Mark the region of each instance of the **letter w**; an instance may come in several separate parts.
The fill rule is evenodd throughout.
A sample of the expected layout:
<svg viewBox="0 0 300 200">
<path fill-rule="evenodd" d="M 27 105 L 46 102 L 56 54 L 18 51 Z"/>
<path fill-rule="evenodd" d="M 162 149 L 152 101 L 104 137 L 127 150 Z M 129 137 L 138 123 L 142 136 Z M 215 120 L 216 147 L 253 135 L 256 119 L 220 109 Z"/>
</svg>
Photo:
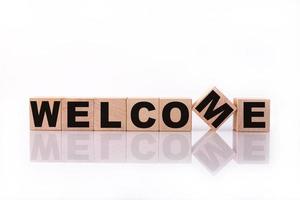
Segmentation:
<svg viewBox="0 0 300 200">
<path fill-rule="evenodd" d="M 60 101 L 54 101 L 53 107 L 52 111 L 51 109 L 48 101 L 42 101 L 41 106 L 39 112 L 38 110 L 38 106 L 36 101 L 31 101 L 30 103 L 35 127 L 42 127 L 43 122 L 45 114 L 46 114 L 49 127 L 54 127 L 56 126 L 59 110 L 60 105 Z"/>
</svg>

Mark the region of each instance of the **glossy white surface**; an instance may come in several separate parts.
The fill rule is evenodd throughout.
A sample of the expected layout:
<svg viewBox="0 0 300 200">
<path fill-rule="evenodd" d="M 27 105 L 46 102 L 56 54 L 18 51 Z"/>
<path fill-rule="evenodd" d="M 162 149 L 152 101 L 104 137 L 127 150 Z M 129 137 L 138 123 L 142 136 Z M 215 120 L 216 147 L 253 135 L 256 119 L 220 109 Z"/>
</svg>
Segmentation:
<svg viewBox="0 0 300 200">
<path fill-rule="evenodd" d="M 299 85 L 300 7 L 298 0 L 256 0 L 248 1 L 240 0 L 184 1 L 170 0 L 134 1 L 114 0 L 110 1 L 92 0 L 79 1 L 54 0 L 50 1 L 40 0 L 2 0 L 0 4 L 0 199 L 6 200 L 15 199 L 160 199 L 213 199 L 247 200 L 257 199 L 280 200 L 299 199 L 300 161 Z M 116 138 L 116 143 L 112 142 L 107 155 L 115 156 L 99 156 L 99 145 L 92 144 L 104 138 L 89 140 L 82 136 L 81 148 L 73 144 L 75 139 L 69 141 L 67 137 L 61 135 L 61 149 L 57 149 L 57 153 L 70 162 L 49 162 L 31 161 L 28 98 L 36 96 L 104 97 L 189 97 L 195 101 L 213 86 L 217 86 L 228 98 L 241 97 L 271 98 L 271 130 L 265 152 L 268 161 L 264 161 L 264 139 L 257 143 L 247 142 L 243 145 L 243 141 L 252 141 L 246 137 L 234 141 L 231 129 L 232 117 L 223 125 L 218 133 L 220 137 L 206 137 L 206 141 L 213 141 L 225 148 L 226 152 L 216 159 L 219 163 L 206 162 L 207 145 L 201 143 L 179 164 L 169 163 L 170 157 L 163 155 L 158 133 L 150 136 L 140 144 L 135 142 L 134 136 Z M 195 146 L 198 140 L 207 133 L 208 127 L 194 114 L 191 145 Z M 234 150 L 243 152 L 238 155 L 238 163 L 232 158 Z M 125 145 L 129 144 L 130 152 L 126 145 L 126 152 L 116 151 L 117 147 L 125 149 Z M 250 152 L 251 148 L 258 149 L 256 153 Z M 97 158 L 96 162 L 90 161 L 93 156 Z M 141 164 L 137 158 L 144 158 Z M 207 148 L 213 150 L 215 146 Z"/>
</svg>

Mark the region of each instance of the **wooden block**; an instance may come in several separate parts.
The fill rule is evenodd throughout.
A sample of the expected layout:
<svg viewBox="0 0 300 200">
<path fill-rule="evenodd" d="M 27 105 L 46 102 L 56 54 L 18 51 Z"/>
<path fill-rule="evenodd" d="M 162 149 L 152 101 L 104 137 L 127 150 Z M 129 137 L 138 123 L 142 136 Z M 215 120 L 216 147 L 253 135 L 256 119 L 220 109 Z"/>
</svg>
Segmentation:
<svg viewBox="0 0 300 200">
<path fill-rule="evenodd" d="M 235 98 L 234 101 L 235 106 L 237 107 L 237 111 L 234 115 L 234 121 L 233 126 L 234 130 L 241 132 L 245 131 L 248 132 L 269 132 L 270 128 L 270 100 L 268 99 L 243 99 Z"/>
<path fill-rule="evenodd" d="M 160 131 L 165 131 L 165 132 L 169 131 L 174 132 L 174 131 L 183 132 L 187 132 L 192 130 L 192 118 L 191 114 L 192 100 L 190 99 L 160 99 L 160 112 L 159 116 L 160 120 L 159 127 L 160 125 Z"/>
<path fill-rule="evenodd" d="M 158 131 L 159 129 L 159 99 L 157 98 L 138 99 L 136 98 L 128 98 L 127 101 L 127 130 L 130 131 Z"/>
<path fill-rule="evenodd" d="M 193 111 L 201 118 L 214 130 L 218 129 L 234 112 L 236 108 L 232 102 L 226 97 L 216 88 L 214 87 L 205 97 L 198 100 L 193 104 Z"/>
<path fill-rule="evenodd" d="M 99 99 L 94 99 L 94 130 L 109 131 L 125 131 L 126 129 L 126 103 L 127 99 L 123 98 L 97 98 Z"/>
<path fill-rule="evenodd" d="M 65 98 L 63 99 L 62 100 L 62 130 L 67 131 L 82 130 L 86 131 L 91 130 L 89 131 L 93 130 L 93 106 L 94 102 L 93 99 L 70 98 Z"/>
<path fill-rule="evenodd" d="M 51 131 L 60 130 L 62 129 L 61 120 L 61 99 L 59 98 L 30 98 L 30 130 L 42 130 L 47 131 L 45 130 Z"/>
</svg>

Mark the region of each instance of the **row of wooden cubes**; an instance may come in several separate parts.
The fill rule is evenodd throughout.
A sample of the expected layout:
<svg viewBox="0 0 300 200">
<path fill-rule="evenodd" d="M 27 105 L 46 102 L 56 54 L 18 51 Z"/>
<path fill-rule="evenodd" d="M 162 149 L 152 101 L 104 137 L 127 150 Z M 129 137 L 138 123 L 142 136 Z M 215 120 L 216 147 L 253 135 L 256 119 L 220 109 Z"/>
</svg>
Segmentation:
<svg viewBox="0 0 300 200">
<path fill-rule="evenodd" d="M 235 98 L 232 102 L 215 87 L 209 93 L 192 104 L 192 100 L 187 98 L 168 98 L 164 99 L 158 98 L 99 98 L 93 99 L 71 98 L 30 98 L 30 126 L 31 130 L 57 130 L 72 131 L 77 130 L 118 131 L 175 131 L 186 132 L 192 130 L 192 110 L 206 123 L 214 130 L 218 129 L 231 115 L 234 115 L 233 125 L 233 129 L 237 131 L 269 132 L 270 126 L 270 100 L 266 99 L 257 99 Z"/>
<path fill-rule="evenodd" d="M 101 98 L 93 99 L 71 98 L 30 98 L 30 126 L 31 130 L 68 130 L 72 131 L 77 130 L 83 130 L 88 131 L 92 130 L 103 131 L 169 131 L 191 131 L 192 125 L 191 112 L 192 104 L 192 100 L 184 98 L 174 99 L 144 98 L 146 99 L 132 98 Z M 55 102 L 57 105 L 58 109 L 56 109 L 57 115 L 57 119 L 55 125 L 50 126 L 48 121 L 44 118 L 38 123 L 35 119 L 37 114 L 41 114 L 40 111 L 43 102 L 49 102 L 50 108 L 53 114 Z M 181 110 L 167 108 L 174 102 L 182 108 Z"/>
</svg>

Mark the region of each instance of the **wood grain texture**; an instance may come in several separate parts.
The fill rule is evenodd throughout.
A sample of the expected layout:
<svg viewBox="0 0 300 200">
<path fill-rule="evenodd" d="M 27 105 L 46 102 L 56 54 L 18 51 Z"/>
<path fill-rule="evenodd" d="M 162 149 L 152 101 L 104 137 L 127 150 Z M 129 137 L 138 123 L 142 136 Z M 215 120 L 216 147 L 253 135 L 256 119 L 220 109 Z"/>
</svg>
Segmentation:
<svg viewBox="0 0 300 200">
<path fill-rule="evenodd" d="M 269 132 L 270 130 L 270 100 L 268 99 L 262 99 L 238 98 L 234 98 L 234 103 L 237 108 L 237 110 L 234 115 L 233 125 L 233 129 L 236 131 L 241 132 Z M 262 103 L 260 102 L 264 103 L 264 107 L 254 107 L 250 110 L 253 112 L 259 112 L 264 116 L 251 117 L 251 121 L 255 123 L 257 122 L 261 123 L 265 123 L 265 126 L 260 128 L 247 127 L 245 124 L 244 118 L 245 112 L 245 103 Z"/>
<path fill-rule="evenodd" d="M 130 131 L 159 131 L 159 99 L 157 98 L 128 98 L 127 101 L 127 130 Z M 133 122 L 131 116 L 132 108 L 137 104 L 141 102 L 145 102 L 152 105 L 154 109 L 149 111 L 149 110 L 145 108 L 141 108 L 139 111 L 138 117 L 141 122 L 146 122 L 150 118 L 155 120 L 155 122 L 151 127 L 147 128 L 141 128 L 136 126 Z"/>
<path fill-rule="evenodd" d="M 97 98 L 99 99 L 94 99 L 94 130 L 101 131 L 125 131 L 126 129 L 126 107 L 127 99 L 125 98 Z M 120 122 L 120 128 L 102 127 L 101 124 L 101 114 L 102 112 L 101 107 L 101 103 L 104 103 L 102 102 L 107 103 L 108 107 L 108 120 L 112 122 Z"/>
<path fill-rule="evenodd" d="M 39 131 L 58 131 L 62 129 L 61 118 L 61 98 L 30 98 L 29 106 L 30 112 L 30 130 Z M 36 105 L 37 105 L 37 114 L 40 113 L 41 107 L 41 106 L 43 102 L 49 104 L 49 106 L 51 113 L 53 113 L 54 103 L 55 102 L 59 102 L 59 108 L 57 117 L 56 124 L 55 126 L 50 126 L 47 119 L 47 115 L 45 114 L 43 118 L 42 124 L 43 125 L 39 126 L 34 123 L 33 112 L 32 103 Z"/>
<path fill-rule="evenodd" d="M 188 132 L 192 130 L 192 117 L 191 113 L 192 101 L 191 99 L 184 98 L 180 98 L 172 99 L 167 98 L 163 99 L 160 99 L 160 110 L 159 114 L 160 122 L 159 124 L 160 128 L 159 130 L 165 132 L 171 131 L 172 132 Z M 181 128 L 175 128 L 171 126 L 169 126 L 164 122 L 165 120 L 163 116 L 163 112 L 165 112 L 164 108 L 166 108 L 166 105 L 171 105 L 172 103 L 176 103 L 178 102 L 181 104 L 185 105 L 188 111 L 188 115 L 185 115 L 185 113 L 183 110 L 183 114 L 180 109 L 175 107 L 169 112 L 171 121 L 177 123 L 181 121 L 184 122 L 186 121 L 185 125 L 180 127 Z"/>
<path fill-rule="evenodd" d="M 235 112 L 236 108 L 234 104 L 220 91 L 215 87 L 207 93 L 204 97 L 197 100 L 193 105 L 193 111 L 213 130 L 217 130 L 231 115 Z M 216 115 L 213 117 L 209 119 L 206 118 L 205 115 L 208 109 L 209 105 L 207 106 L 200 112 L 196 109 L 198 105 L 204 101 L 208 96 L 212 94 L 212 93 L 217 94 L 215 95 L 219 96 L 219 99 L 215 107 L 214 106 L 214 111 L 224 105 L 227 105 L 231 110 L 230 114 L 223 120 L 222 121 L 218 126 L 214 126 L 213 124 L 220 115 L 221 114 Z"/>
<path fill-rule="evenodd" d="M 93 106 L 94 102 L 93 99 L 73 98 L 63 98 L 62 101 L 62 130 L 65 131 L 91 131 L 94 129 L 93 120 L 94 117 L 93 112 Z M 68 105 L 69 101 L 71 103 L 78 103 L 82 102 L 88 105 L 80 107 L 78 105 L 75 109 L 76 112 L 83 112 L 87 115 L 85 116 L 77 116 L 75 117 L 75 121 L 80 123 L 83 122 L 85 123 L 88 122 L 88 127 L 71 127 L 69 123 L 71 119 L 71 115 L 70 117 L 67 110 L 72 109 Z"/>
</svg>

